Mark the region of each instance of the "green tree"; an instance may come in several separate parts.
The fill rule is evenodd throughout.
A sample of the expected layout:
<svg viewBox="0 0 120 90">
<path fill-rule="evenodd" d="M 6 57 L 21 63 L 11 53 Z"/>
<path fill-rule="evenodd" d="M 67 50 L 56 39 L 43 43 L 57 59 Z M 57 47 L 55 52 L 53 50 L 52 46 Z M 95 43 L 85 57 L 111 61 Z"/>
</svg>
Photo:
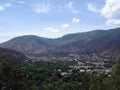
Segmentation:
<svg viewBox="0 0 120 90">
<path fill-rule="evenodd" d="M 30 81 L 25 77 L 28 76 L 24 74 L 20 69 L 8 62 L 4 62 L 6 63 L 2 63 L 0 66 L 0 84 L 1 82 L 0 86 L 0 90 L 32 90 L 32 86 L 30 85 L 32 85 L 32 81 Z"/>
<path fill-rule="evenodd" d="M 90 85 L 89 90 L 106 90 L 106 88 L 104 87 L 106 87 L 104 83 L 104 80 L 107 76 L 104 74 L 100 74 L 94 73 L 96 74 L 93 74 L 90 81 Z"/>
<path fill-rule="evenodd" d="M 116 63 L 113 67 L 112 73 L 111 76 L 111 84 L 112 88 L 111 86 L 112 90 L 120 90 L 120 57 L 119 57 Z"/>
</svg>

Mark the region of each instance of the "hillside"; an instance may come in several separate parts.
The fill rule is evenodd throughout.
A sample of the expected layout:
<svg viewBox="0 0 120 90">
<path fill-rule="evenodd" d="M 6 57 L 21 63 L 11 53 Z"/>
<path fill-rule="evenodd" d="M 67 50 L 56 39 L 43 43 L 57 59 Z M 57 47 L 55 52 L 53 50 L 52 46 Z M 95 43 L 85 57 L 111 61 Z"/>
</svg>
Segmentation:
<svg viewBox="0 0 120 90">
<path fill-rule="evenodd" d="M 120 36 L 119 38 L 120 32 L 120 28 L 116 28 L 118 29 L 104 30 L 97 30 L 89 32 L 83 33 L 72 34 L 63 36 L 63 37 L 58 39 L 58 40 L 62 40 L 61 43 L 63 45 L 58 46 L 60 45 L 56 46 L 57 47 L 53 50 L 59 52 L 65 51 L 63 52 L 101 52 L 106 50 L 111 49 L 120 45 Z"/>
<path fill-rule="evenodd" d="M 24 53 L 35 53 L 39 51 L 39 53 L 42 52 L 46 52 L 47 50 L 46 46 L 50 43 L 51 39 L 44 38 L 32 35 L 27 35 L 25 36 L 18 37 L 11 39 L 11 40 L 4 43 L 0 45 L 2 47 L 8 48 L 20 51 Z"/>
<path fill-rule="evenodd" d="M 36 36 L 30 35 L 25 36 L 17 37 L 8 41 L 4 43 L 0 44 L 0 47 L 3 47 L 12 49 L 20 51 L 28 55 L 29 54 L 34 54 L 57 53 L 67 53 L 71 52 L 88 53 L 94 52 L 97 53 L 101 53 L 110 50 L 119 46 L 120 46 L 120 36 L 119 38 L 120 32 L 120 28 L 115 28 L 117 29 L 103 30 L 96 30 L 88 32 L 82 33 L 69 34 L 59 38 L 55 39 L 44 38 Z"/>
<path fill-rule="evenodd" d="M 25 55 L 18 51 L 9 49 L 1 48 L 0 49 L 0 62 L 9 61 L 15 63 L 20 63 L 18 64 L 25 62 L 27 60 L 29 60 Z"/>
</svg>

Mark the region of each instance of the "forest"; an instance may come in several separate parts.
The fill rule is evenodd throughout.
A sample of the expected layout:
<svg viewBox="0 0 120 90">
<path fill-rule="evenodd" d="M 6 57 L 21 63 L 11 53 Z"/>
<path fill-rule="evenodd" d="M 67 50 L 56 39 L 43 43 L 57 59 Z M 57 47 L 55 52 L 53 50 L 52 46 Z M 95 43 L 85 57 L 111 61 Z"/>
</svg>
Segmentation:
<svg viewBox="0 0 120 90">
<path fill-rule="evenodd" d="M 84 73 L 79 73 L 76 71 L 72 71 L 72 73 L 71 74 L 61 75 L 60 71 L 64 72 L 68 70 L 69 69 L 69 65 L 71 65 L 71 62 L 59 62 L 55 63 L 51 62 L 46 62 L 40 61 L 34 62 L 30 62 L 26 65 L 12 64 L 14 63 L 8 62 L 2 62 L 0 65 L 0 90 L 120 90 L 120 58 L 118 58 L 118 59 L 112 68 L 112 72 L 108 74 L 104 73 L 99 73 L 95 72 L 91 73 L 83 72 Z"/>
</svg>

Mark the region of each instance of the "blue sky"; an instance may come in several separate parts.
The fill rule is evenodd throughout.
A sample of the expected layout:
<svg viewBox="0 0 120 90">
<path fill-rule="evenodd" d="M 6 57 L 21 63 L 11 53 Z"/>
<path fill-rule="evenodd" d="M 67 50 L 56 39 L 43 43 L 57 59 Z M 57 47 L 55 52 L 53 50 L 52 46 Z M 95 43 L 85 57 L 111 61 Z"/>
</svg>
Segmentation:
<svg viewBox="0 0 120 90">
<path fill-rule="evenodd" d="M 120 26 L 120 0 L 0 0 L 0 42 L 3 42 L 17 36 L 28 35 L 37 35 L 43 37 L 51 38 L 55 38 L 63 36 L 63 35 L 71 33 L 84 32 L 97 29 L 103 29 L 116 28 Z"/>
</svg>

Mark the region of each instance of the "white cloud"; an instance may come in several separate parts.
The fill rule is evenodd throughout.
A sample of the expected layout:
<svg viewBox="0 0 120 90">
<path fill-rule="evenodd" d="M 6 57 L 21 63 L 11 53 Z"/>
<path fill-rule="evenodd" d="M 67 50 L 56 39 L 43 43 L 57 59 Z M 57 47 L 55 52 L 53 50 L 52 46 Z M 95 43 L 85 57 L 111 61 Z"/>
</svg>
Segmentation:
<svg viewBox="0 0 120 90">
<path fill-rule="evenodd" d="M 105 6 L 101 9 L 101 16 L 102 16 L 107 19 L 106 23 L 104 24 L 109 25 L 120 25 L 120 19 L 118 19 L 120 15 L 120 0 L 106 0 Z"/>
<path fill-rule="evenodd" d="M 70 28 L 70 25 L 68 24 L 63 24 L 62 27 L 65 28 Z"/>
<path fill-rule="evenodd" d="M 79 23 L 80 21 L 81 20 L 77 18 L 73 18 L 72 21 L 72 23 Z"/>
<path fill-rule="evenodd" d="M 88 6 L 88 10 L 96 13 L 99 13 L 99 10 L 92 4 L 90 3 L 86 6 Z"/>
<path fill-rule="evenodd" d="M 11 7 L 13 5 L 10 3 L 4 3 L 4 6 L 7 7 Z"/>
<path fill-rule="evenodd" d="M 4 6 L 0 5 L 0 11 L 3 11 L 5 9 Z"/>
<path fill-rule="evenodd" d="M 74 8 L 73 3 L 74 5 L 73 1 L 70 1 L 67 5 L 68 8 L 74 13 L 79 13 L 80 11 Z"/>
<path fill-rule="evenodd" d="M 25 4 L 25 2 L 23 1 L 18 1 L 19 4 Z"/>
<path fill-rule="evenodd" d="M 37 13 L 44 13 L 49 12 L 50 8 L 50 7 L 49 3 L 42 2 L 40 3 L 35 4 L 33 11 Z"/>
<path fill-rule="evenodd" d="M 109 25 L 107 26 L 112 25 L 120 25 L 120 20 L 114 19 L 109 19 L 106 21 L 106 25 Z"/>
<path fill-rule="evenodd" d="M 13 5 L 10 3 L 5 3 L 2 5 L 0 5 L 0 11 L 2 11 L 6 9 L 7 7 L 11 7 Z"/>
<path fill-rule="evenodd" d="M 119 14 L 118 13 L 120 14 L 120 0 L 106 0 L 106 4 L 105 5 L 102 9 L 101 12 L 101 16 L 102 16 L 108 19 L 111 18 L 115 17 Z"/>
<path fill-rule="evenodd" d="M 44 30 L 48 30 L 52 32 L 60 32 L 58 29 L 50 27 L 45 27 Z"/>
</svg>

